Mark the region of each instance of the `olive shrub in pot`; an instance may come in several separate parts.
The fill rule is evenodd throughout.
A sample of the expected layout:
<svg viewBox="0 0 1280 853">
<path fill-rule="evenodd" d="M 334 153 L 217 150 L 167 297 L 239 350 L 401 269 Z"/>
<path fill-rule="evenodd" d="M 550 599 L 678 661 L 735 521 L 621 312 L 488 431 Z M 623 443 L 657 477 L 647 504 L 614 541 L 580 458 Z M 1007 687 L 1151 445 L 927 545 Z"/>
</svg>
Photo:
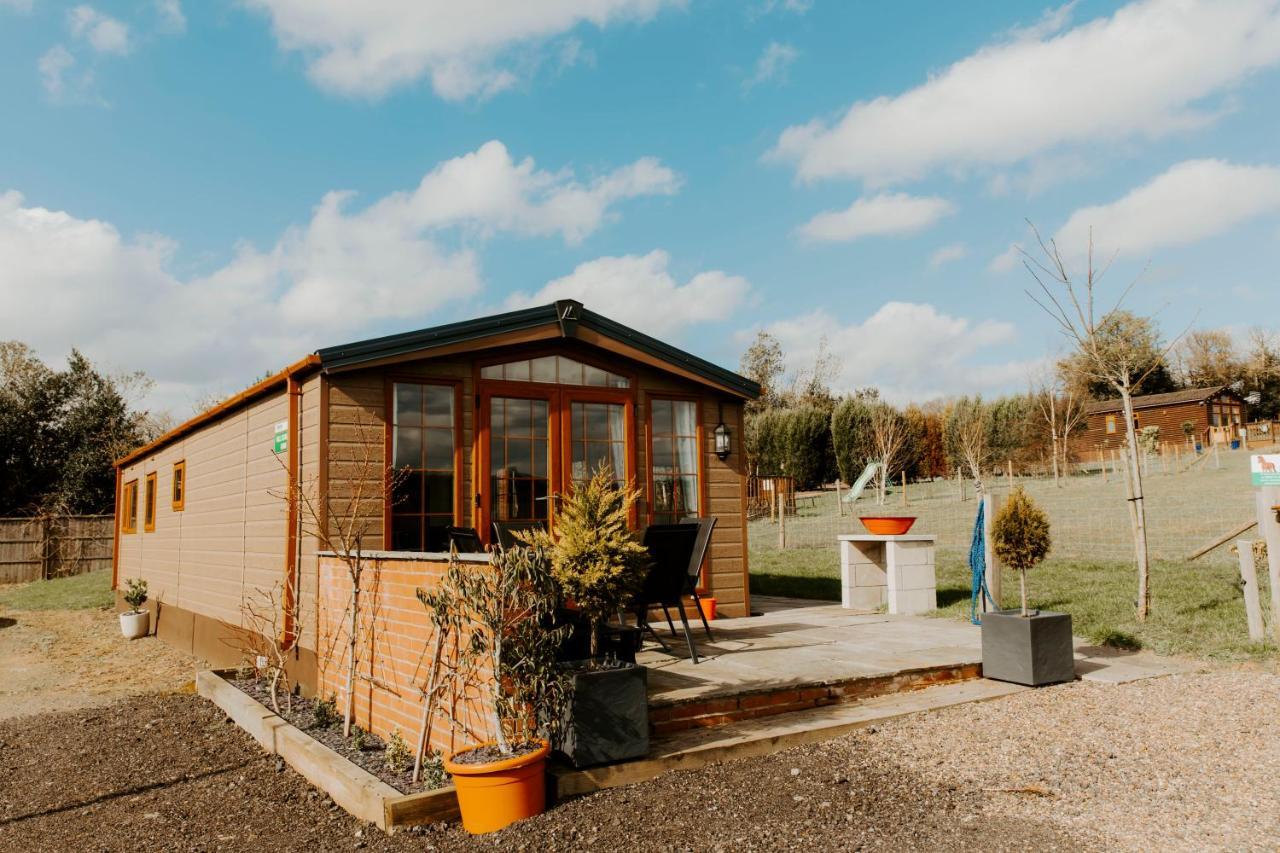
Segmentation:
<svg viewBox="0 0 1280 853">
<path fill-rule="evenodd" d="M 560 751 L 578 767 L 641 757 L 649 751 L 646 669 L 601 653 L 607 622 L 632 598 L 642 584 L 650 562 L 648 554 L 629 528 L 629 517 L 639 492 L 616 484 L 611 467 L 602 464 L 588 482 L 579 484 L 562 500 L 557 518 L 555 539 L 541 530 L 526 537 L 550 552 L 552 574 L 564 594 L 581 612 L 590 630 L 590 657 L 565 664 L 572 679 L 572 693 L 561 734 Z"/>
<path fill-rule="evenodd" d="M 118 615 L 122 633 L 125 638 L 130 640 L 145 637 L 149 632 L 149 612 L 142 609 L 148 598 L 148 591 L 147 582 L 143 579 L 132 578 L 126 580 L 126 590 L 122 598 L 131 609 Z"/>
<path fill-rule="evenodd" d="M 1063 682 L 1074 679 L 1074 660 L 1070 614 L 1029 609 L 1025 574 L 1046 557 L 1051 547 L 1050 528 L 1047 516 L 1019 486 L 1012 493 L 993 521 L 992 531 L 994 551 L 1001 563 L 1019 572 L 1021 606 L 1019 610 L 992 611 L 982 617 L 983 677 L 1033 686 Z"/>
</svg>

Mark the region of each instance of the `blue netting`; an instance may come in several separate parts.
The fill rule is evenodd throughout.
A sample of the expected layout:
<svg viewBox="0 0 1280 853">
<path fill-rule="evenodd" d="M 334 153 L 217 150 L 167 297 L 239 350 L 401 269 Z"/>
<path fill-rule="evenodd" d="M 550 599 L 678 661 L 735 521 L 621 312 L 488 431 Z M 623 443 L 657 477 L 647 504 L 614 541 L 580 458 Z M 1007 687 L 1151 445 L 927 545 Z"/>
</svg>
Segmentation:
<svg viewBox="0 0 1280 853">
<path fill-rule="evenodd" d="M 970 620 L 975 625 L 981 625 L 979 613 L 980 608 L 985 612 L 985 602 L 991 602 L 992 598 L 986 586 L 985 571 L 984 501 L 979 500 L 977 515 L 975 520 L 969 555 L 969 565 L 971 572 L 971 605 Z"/>
</svg>

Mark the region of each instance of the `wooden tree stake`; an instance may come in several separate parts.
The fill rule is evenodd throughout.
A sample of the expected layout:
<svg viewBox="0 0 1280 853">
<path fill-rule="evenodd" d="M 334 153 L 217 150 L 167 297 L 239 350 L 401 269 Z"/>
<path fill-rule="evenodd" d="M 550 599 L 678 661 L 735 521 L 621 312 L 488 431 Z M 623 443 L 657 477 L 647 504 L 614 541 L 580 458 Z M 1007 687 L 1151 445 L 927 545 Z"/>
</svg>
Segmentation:
<svg viewBox="0 0 1280 853">
<path fill-rule="evenodd" d="M 1256 496 L 1257 515 L 1259 530 L 1266 543 L 1270 586 L 1272 629 L 1276 642 L 1280 644 L 1280 522 L 1277 518 L 1278 513 L 1275 508 L 1280 505 L 1280 487 L 1268 487 L 1260 490 Z"/>
<path fill-rule="evenodd" d="M 1253 542 L 1239 538 L 1236 542 L 1239 559 L 1239 566 L 1242 582 L 1249 637 L 1252 642 L 1261 642 L 1264 637 L 1264 631 L 1253 549 Z"/>
</svg>

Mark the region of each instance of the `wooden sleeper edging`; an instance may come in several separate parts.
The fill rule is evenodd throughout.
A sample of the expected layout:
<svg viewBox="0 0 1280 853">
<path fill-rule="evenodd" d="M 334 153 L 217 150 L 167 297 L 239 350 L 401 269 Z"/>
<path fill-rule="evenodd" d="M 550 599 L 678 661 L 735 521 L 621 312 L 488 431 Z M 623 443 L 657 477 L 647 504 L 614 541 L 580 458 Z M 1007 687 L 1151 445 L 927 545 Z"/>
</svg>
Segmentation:
<svg viewBox="0 0 1280 853">
<path fill-rule="evenodd" d="M 457 819 L 459 815 L 455 789 L 452 785 L 420 793 L 404 794 L 303 732 L 227 681 L 220 672 L 204 670 L 196 673 L 197 694 L 214 703 L 268 752 L 277 755 L 312 784 L 330 796 L 334 802 L 356 818 L 374 824 L 388 833 L 400 827 Z"/>
</svg>

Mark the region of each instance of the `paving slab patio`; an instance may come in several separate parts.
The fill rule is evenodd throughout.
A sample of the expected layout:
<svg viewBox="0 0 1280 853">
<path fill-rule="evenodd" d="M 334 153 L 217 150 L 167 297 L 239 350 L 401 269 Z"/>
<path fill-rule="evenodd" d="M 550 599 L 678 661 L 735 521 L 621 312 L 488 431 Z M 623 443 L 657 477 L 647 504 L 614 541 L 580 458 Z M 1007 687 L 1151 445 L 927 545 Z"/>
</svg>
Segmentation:
<svg viewBox="0 0 1280 853">
<path fill-rule="evenodd" d="M 689 657 L 682 633 L 670 638 L 665 628 L 659 628 L 677 657 L 669 655 L 651 641 L 636 659 L 648 669 L 650 703 L 658 705 L 734 695 L 762 690 L 825 685 L 914 671 L 968 666 L 981 663 L 981 628 L 959 620 L 851 611 L 836 604 L 778 598 L 754 602 L 762 615 L 713 621 L 713 642 L 697 623 L 694 636 L 701 662 L 695 665 Z M 1128 653 L 1091 645 L 1079 638 L 1075 640 L 1078 678 L 1114 683 L 1165 675 L 1187 669 L 1180 662 L 1146 653 Z"/>
</svg>

